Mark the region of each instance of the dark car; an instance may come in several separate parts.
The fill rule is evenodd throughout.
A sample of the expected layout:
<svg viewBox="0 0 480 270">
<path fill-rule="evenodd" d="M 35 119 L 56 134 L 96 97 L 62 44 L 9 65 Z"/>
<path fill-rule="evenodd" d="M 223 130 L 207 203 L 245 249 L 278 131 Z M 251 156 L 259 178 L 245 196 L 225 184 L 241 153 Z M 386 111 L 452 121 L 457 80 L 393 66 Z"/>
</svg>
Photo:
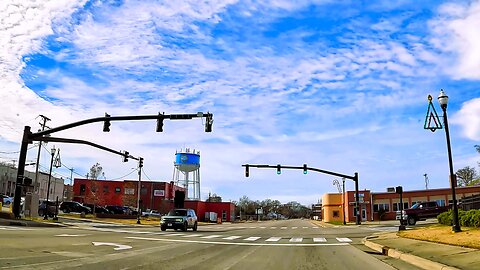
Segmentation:
<svg viewBox="0 0 480 270">
<path fill-rule="evenodd" d="M 90 208 L 83 205 L 81 203 L 72 201 L 73 202 L 62 202 L 62 204 L 60 206 L 60 210 L 61 210 L 65 213 L 75 212 L 88 214 L 92 213 L 92 210 Z"/>
<path fill-rule="evenodd" d="M 101 206 L 95 205 L 95 207 L 94 208 L 94 204 L 82 204 L 85 206 L 90 208 L 92 212 L 95 211 L 95 213 L 108 214 L 112 213 L 106 208 Z"/>
<path fill-rule="evenodd" d="M 160 226 L 162 231 L 164 231 L 168 228 L 175 229 L 180 229 L 186 232 L 188 228 L 192 228 L 194 232 L 197 231 L 197 217 L 193 209 L 173 209 L 166 215 L 161 217 Z"/>
<path fill-rule="evenodd" d="M 109 210 L 112 214 L 126 214 L 124 207 L 120 206 L 112 205 L 107 205 L 105 208 Z"/>
<path fill-rule="evenodd" d="M 46 211 L 48 211 L 48 216 L 52 217 L 57 214 L 58 214 L 58 207 L 56 206 L 56 202 L 52 201 L 41 201 L 39 204 L 38 215 L 40 216 L 44 216 Z M 47 208 L 48 206 L 48 210 Z"/>
</svg>

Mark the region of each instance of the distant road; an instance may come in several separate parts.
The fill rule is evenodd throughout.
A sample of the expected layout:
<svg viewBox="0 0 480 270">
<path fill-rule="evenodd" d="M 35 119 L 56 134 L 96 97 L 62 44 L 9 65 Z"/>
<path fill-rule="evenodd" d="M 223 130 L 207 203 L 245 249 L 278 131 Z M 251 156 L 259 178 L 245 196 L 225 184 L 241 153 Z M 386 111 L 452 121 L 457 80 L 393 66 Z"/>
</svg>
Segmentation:
<svg viewBox="0 0 480 270">
<path fill-rule="evenodd" d="M 360 244 L 361 239 L 373 231 L 354 226 L 349 228 L 325 228 L 313 224 L 308 220 L 283 220 L 262 222 L 214 225 L 201 226 L 197 232 L 189 231 L 185 232 L 169 230 L 163 232 L 157 227 L 112 226 L 111 224 L 99 224 L 76 222 L 70 222 L 71 227 L 61 228 L 0 227 L 0 269 L 168 269 L 245 269 L 249 270 L 264 269 L 381 269 L 395 269 L 380 260 L 380 255 L 373 255 Z"/>
</svg>

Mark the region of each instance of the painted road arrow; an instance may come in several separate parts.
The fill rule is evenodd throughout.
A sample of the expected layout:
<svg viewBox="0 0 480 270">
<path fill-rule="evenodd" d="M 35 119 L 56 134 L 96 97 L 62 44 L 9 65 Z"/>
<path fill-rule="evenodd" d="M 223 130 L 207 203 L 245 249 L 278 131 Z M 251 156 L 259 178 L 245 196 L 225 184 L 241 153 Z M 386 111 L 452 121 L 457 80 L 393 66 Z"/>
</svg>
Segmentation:
<svg viewBox="0 0 480 270">
<path fill-rule="evenodd" d="M 132 247 L 127 245 L 123 245 L 114 243 L 100 242 L 93 242 L 91 243 L 95 246 L 105 246 L 103 245 L 110 246 L 115 246 L 114 250 L 122 250 L 131 249 Z"/>
</svg>

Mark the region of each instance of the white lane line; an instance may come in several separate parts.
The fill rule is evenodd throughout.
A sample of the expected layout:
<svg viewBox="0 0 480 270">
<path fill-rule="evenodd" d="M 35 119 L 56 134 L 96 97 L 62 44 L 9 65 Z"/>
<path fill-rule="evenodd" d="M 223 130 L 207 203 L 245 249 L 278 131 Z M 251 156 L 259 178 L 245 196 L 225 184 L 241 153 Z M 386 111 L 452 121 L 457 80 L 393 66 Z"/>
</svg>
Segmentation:
<svg viewBox="0 0 480 270">
<path fill-rule="evenodd" d="M 221 237 L 221 235 L 209 235 L 207 236 L 202 237 L 200 238 L 209 239 Z"/>
<path fill-rule="evenodd" d="M 313 238 L 313 242 L 327 242 L 326 238 Z"/>
<path fill-rule="evenodd" d="M 242 236 L 230 236 L 222 239 L 226 240 L 234 240 L 239 238 Z"/>
<path fill-rule="evenodd" d="M 57 237 L 78 237 L 87 236 L 91 234 L 60 234 L 58 235 L 54 235 Z"/>
<path fill-rule="evenodd" d="M 348 238 L 335 238 L 340 242 L 352 242 L 352 240 Z"/>
<path fill-rule="evenodd" d="M 181 236 L 184 238 L 197 237 L 203 235 L 201 234 L 190 234 L 192 235 L 187 235 Z"/>
<path fill-rule="evenodd" d="M 255 241 L 261 238 L 262 237 L 249 237 L 242 240 L 246 241 Z"/>
<path fill-rule="evenodd" d="M 254 226 L 252 226 L 248 228 L 252 229 L 255 229 L 257 227 Z"/>
<path fill-rule="evenodd" d="M 277 242 L 282 239 L 280 238 L 282 237 L 271 237 L 266 240 L 264 241 L 269 242 Z"/>
<path fill-rule="evenodd" d="M 281 229 L 287 229 L 287 227 L 281 227 Z"/>
<path fill-rule="evenodd" d="M 247 228 L 248 227 L 241 226 L 236 228 L 243 229 Z"/>
<path fill-rule="evenodd" d="M 270 229 L 276 229 L 278 227 L 270 227 Z"/>
<path fill-rule="evenodd" d="M 306 229 L 309 228 L 305 226 L 301 228 Z"/>
<path fill-rule="evenodd" d="M 292 229 L 297 229 L 299 227 L 292 227 Z"/>
<path fill-rule="evenodd" d="M 181 236 L 186 234 L 180 233 L 174 233 L 172 234 L 165 234 L 168 236 Z"/>
<path fill-rule="evenodd" d="M 260 227 L 260 229 L 265 229 L 267 227 Z"/>
<path fill-rule="evenodd" d="M 23 228 L 16 226 L 12 227 L 4 226 L 0 226 L 0 229 L 3 230 L 9 230 L 13 231 L 18 230 L 35 230 L 33 229 L 27 228 Z"/>
<path fill-rule="evenodd" d="M 317 226 L 313 227 L 311 228 L 313 229 L 318 229 L 320 227 L 315 227 Z"/>
<path fill-rule="evenodd" d="M 258 243 L 248 242 L 231 242 L 209 241 L 193 240 L 181 239 L 161 238 L 157 238 L 135 237 L 132 236 L 124 238 L 130 239 L 150 241 L 176 242 L 190 243 L 207 244 L 229 245 L 246 246 L 286 246 L 295 247 L 318 246 L 348 246 L 348 243 L 266 243 L 262 242 Z"/>
<path fill-rule="evenodd" d="M 291 242 L 302 242 L 303 238 L 295 237 L 293 238 L 292 238 L 288 241 Z"/>
</svg>

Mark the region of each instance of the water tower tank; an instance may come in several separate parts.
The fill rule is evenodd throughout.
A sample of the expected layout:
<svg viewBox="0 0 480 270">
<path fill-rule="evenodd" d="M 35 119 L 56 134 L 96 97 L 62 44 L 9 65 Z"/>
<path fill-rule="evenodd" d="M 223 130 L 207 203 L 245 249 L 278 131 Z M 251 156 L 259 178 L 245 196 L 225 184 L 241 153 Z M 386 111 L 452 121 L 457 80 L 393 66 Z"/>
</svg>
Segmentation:
<svg viewBox="0 0 480 270">
<path fill-rule="evenodd" d="M 191 151 L 189 147 L 175 154 L 174 171 L 174 176 L 173 174 L 174 181 L 177 186 L 184 186 L 188 200 L 200 200 L 200 152 L 195 150 Z"/>
<path fill-rule="evenodd" d="M 188 153 L 182 152 L 180 153 L 176 153 L 175 164 L 175 166 L 178 166 L 178 169 L 183 172 L 191 172 L 197 170 L 200 166 L 200 155 L 195 153 Z"/>
</svg>

